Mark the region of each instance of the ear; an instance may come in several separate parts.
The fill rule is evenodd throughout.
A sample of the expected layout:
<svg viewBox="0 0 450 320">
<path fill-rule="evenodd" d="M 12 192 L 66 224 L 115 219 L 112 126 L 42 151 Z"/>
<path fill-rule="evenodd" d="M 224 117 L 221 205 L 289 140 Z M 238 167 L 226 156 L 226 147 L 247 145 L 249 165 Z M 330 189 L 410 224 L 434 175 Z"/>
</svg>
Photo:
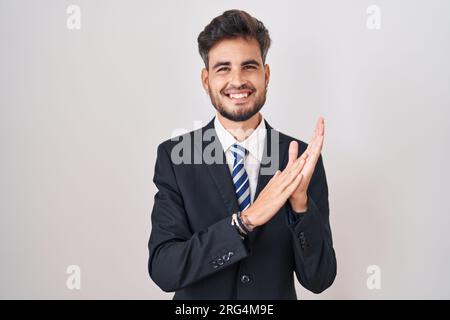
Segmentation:
<svg viewBox="0 0 450 320">
<path fill-rule="evenodd" d="M 209 74 L 207 69 L 205 68 L 203 68 L 201 72 L 201 77 L 202 85 L 208 95 L 209 92 Z"/>
<path fill-rule="evenodd" d="M 270 77 L 270 68 L 268 64 L 266 64 L 264 65 L 265 73 L 265 83 L 266 89 L 269 83 Z"/>
</svg>

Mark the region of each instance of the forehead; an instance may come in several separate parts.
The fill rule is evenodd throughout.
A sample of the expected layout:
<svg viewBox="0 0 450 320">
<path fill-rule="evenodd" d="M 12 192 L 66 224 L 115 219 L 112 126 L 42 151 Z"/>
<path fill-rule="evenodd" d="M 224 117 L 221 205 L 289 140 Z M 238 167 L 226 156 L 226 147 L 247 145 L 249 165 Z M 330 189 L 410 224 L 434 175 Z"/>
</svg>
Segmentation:
<svg viewBox="0 0 450 320">
<path fill-rule="evenodd" d="M 209 60 L 211 66 L 216 62 L 221 61 L 238 62 L 253 59 L 257 61 L 262 61 L 259 45 L 256 39 L 251 39 L 247 40 L 243 38 L 238 38 L 234 39 L 226 39 L 222 40 L 217 43 L 210 49 L 209 54 Z"/>
</svg>

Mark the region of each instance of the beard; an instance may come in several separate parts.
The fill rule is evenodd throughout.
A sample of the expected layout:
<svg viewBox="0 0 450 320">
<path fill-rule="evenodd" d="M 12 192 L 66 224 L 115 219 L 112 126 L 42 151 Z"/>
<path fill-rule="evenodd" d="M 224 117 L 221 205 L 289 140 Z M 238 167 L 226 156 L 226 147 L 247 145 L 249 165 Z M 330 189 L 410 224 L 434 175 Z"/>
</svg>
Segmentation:
<svg viewBox="0 0 450 320">
<path fill-rule="evenodd" d="M 208 89 L 211 102 L 216 110 L 225 118 L 232 121 L 238 122 L 245 121 L 249 119 L 256 114 L 261 110 L 265 103 L 266 99 L 267 87 L 264 91 L 260 96 L 255 96 L 256 90 L 253 90 L 252 94 L 256 97 L 254 101 L 249 101 L 244 105 L 238 106 L 236 111 L 231 109 L 236 109 L 236 107 L 229 107 L 225 105 L 225 97 L 219 93 L 218 95 L 213 94 L 210 88 Z M 229 106 L 233 102 L 228 102 Z"/>
</svg>

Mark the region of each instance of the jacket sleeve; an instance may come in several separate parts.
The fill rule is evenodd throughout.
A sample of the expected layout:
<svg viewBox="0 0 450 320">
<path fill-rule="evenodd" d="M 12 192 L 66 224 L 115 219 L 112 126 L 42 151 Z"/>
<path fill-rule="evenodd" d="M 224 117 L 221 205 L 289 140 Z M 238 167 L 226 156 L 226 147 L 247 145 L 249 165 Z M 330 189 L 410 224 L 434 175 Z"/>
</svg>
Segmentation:
<svg viewBox="0 0 450 320">
<path fill-rule="evenodd" d="M 307 191 L 308 199 L 308 210 L 304 213 L 298 213 L 294 212 L 288 200 L 288 223 L 293 239 L 293 245 L 295 264 L 295 272 L 298 280 L 303 287 L 315 293 L 319 293 L 330 287 L 335 278 L 337 267 L 335 253 L 333 246 L 332 235 L 329 220 L 328 190 L 325 172 L 323 164 L 322 156 L 320 155 L 314 172 Z"/>
<path fill-rule="evenodd" d="M 176 179 L 174 168 L 169 153 L 162 142 L 158 147 L 157 156 L 153 181 L 158 190 L 154 197 L 154 203 L 151 216 L 152 228 L 148 244 L 149 252 L 148 270 L 151 278 L 163 291 L 169 292 L 181 289 L 207 276 L 217 272 L 249 255 L 245 242 L 241 238 L 235 227 L 231 225 L 231 217 L 223 219 L 211 225 L 206 229 L 193 233 L 189 225 L 183 201 L 183 196 L 180 192 Z"/>
</svg>

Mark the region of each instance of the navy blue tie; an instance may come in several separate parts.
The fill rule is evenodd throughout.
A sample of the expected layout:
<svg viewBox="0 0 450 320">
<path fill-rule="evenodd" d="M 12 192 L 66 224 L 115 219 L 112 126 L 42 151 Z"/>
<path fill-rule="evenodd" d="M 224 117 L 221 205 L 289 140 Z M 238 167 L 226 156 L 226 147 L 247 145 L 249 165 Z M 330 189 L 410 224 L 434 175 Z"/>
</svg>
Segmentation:
<svg viewBox="0 0 450 320">
<path fill-rule="evenodd" d="M 244 167 L 244 163 L 245 157 L 248 153 L 248 150 L 241 146 L 235 143 L 230 148 L 234 156 L 234 160 L 232 172 L 232 176 L 240 211 L 243 211 L 249 207 L 251 203 L 249 183 L 249 179 Z"/>
</svg>

